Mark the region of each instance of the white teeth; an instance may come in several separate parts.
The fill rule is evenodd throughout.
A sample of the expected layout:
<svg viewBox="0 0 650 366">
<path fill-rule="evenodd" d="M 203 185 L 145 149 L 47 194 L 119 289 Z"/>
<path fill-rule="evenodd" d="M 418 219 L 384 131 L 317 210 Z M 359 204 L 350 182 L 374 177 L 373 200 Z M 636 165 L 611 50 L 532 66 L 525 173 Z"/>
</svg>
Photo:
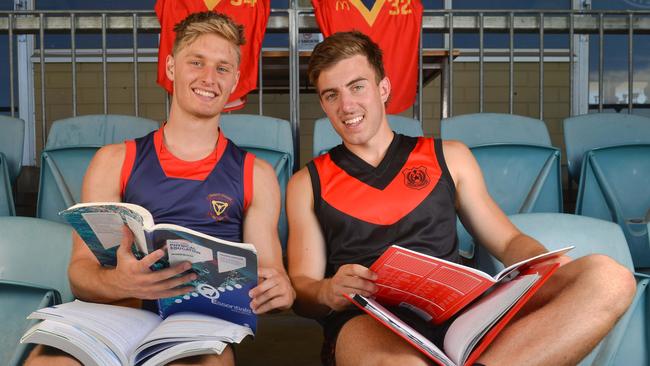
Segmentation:
<svg viewBox="0 0 650 366">
<path fill-rule="evenodd" d="M 363 118 L 363 116 L 359 116 L 357 117 L 349 120 L 345 120 L 342 122 L 347 125 L 351 125 L 360 122 Z"/>
<path fill-rule="evenodd" d="M 199 95 L 207 97 L 215 97 L 215 93 L 207 91 L 206 91 L 199 89 L 193 89 L 194 92 Z"/>
</svg>

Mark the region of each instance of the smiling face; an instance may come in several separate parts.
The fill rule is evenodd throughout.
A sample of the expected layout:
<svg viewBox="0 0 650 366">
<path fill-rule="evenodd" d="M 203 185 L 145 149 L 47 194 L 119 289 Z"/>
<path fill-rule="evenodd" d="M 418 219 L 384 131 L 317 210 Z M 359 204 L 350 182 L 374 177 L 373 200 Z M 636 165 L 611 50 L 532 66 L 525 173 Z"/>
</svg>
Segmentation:
<svg viewBox="0 0 650 366">
<path fill-rule="evenodd" d="M 386 118 L 384 105 L 390 95 L 390 83 L 387 77 L 377 82 L 377 75 L 364 55 L 356 55 L 351 57 L 343 59 L 332 66 L 320 72 L 316 83 L 321 105 L 331 122 L 333 127 L 340 136 L 347 147 L 353 151 L 359 148 L 369 147 L 381 142 L 389 144 L 393 135 Z"/>
<path fill-rule="evenodd" d="M 182 48 L 175 55 L 167 57 L 167 76 L 173 81 L 174 92 L 170 114 L 177 118 L 212 119 L 220 114 L 230 95 L 236 87 L 239 77 L 237 48 L 234 44 L 215 34 L 203 34 Z"/>
</svg>

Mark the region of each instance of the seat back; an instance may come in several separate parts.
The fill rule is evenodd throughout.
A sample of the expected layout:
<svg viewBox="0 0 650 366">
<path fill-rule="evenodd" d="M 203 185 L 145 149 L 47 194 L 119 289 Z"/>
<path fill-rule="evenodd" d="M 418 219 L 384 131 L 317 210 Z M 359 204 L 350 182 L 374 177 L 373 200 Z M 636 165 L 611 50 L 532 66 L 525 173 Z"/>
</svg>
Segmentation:
<svg viewBox="0 0 650 366">
<path fill-rule="evenodd" d="M 491 113 L 478 113 L 459 116 L 442 120 L 440 137 L 444 140 L 459 140 L 469 146 L 479 165 L 483 174 L 487 188 L 492 198 L 506 214 L 533 212 L 562 212 L 561 162 L 559 149 L 552 147 L 548 131 L 543 121 L 536 119 L 515 115 Z M 472 258 L 474 246 L 473 238 L 458 220 L 457 227 L 461 255 Z"/>
<path fill-rule="evenodd" d="M 314 158 L 327 152 L 332 148 L 342 143 L 342 141 L 340 137 L 333 128 L 328 118 L 324 117 L 315 121 L 312 152 Z M 387 118 L 392 130 L 403 135 L 415 137 L 423 136 L 422 124 L 417 120 L 397 115 L 387 115 Z"/>
<path fill-rule="evenodd" d="M 0 281 L 0 324 L 2 324 L 2 332 L 0 332 L 0 364 L 10 366 L 22 365 L 29 351 L 34 346 L 19 343 L 20 338 L 37 320 L 27 320 L 26 317 L 32 312 L 44 307 L 52 306 L 57 304 L 58 294 L 53 290 L 35 286 L 31 286 L 24 284 Z"/>
<path fill-rule="evenodd" d="M 620 225 L 626 237 L 636 267 L 650 267 L 650 249 L 646 216 L 650 207 L 650 144 L 645 144 L 616 146 L 594 149 L 586 153 L 583 161 L 576 205 L 576 214 L 598 218 L 614 222 Z"/>
<path fill-rule="evenodd" d="M 67 274 L 67 269 L 71 253 L 72 243 L 71 227 L 65 225 L 35 218 L 21 217 L 0 217 L 0 269 L 0 323 L 2 327 L 0 334 L 0 365 L 20 365 L 27 346 L 18 344 L 19 338 L 32 323 L 26 320 L 26 316 L 37 309 L 73 300 Z"/>
<path fill-rule="evenodd" d="M 157 129 L 160 125 L 155 121 L 139 117 L 120 115 L 84 115 L 55 121 L 52 125 L 47 139 L 45 151 L 46 150 L 64 147 L 87 146 L 91 145 L 96 146 L 102 146 L 107 144 L 123 142 L 123 141 L 143 136 Z"/>
<path fill-rule="evenodd" d="M 285 205 L 286 186 L 293 172 L 294 157 L 293 150 L 293 143 L 291 127 L 289 121 L 264 116 L 241 114 L 227 114 L 221 116 L 220 125 L 225 135 L 238 146 L 252 153 L 268 162 L 274 169 L 281 189 L 281 210 L 278 228 L 283 250 L 285 249 L 288 236 L 288 228 Z"/>
<path fill-rule="evenodd" d="M 619 226 L 613 223 L 589 217 L 558 213 L 530 213 L 510 216 L 511 221 L 524 233 L 536 239 L 550 250 L 558 249 L 572 244 L 576 247 L 567 254 L 574 259 L 591 254 L 603 254 L 612 258 L 633 272 L 633 262 L 622 231 Z M 633 304 L 606 337 L 580 364 L 581 366 L 594 365 L 648 365 L 650 344 L 648 337 L 648 310 L 647 291 L 648 279 L 641 277 L 637 284 L 637 293 Z M 478 267 L 489 273 L 497 273 L 504 266 L 481 248 L 478 252 Z"/>
<path fill-rule="evenodd" d="M 25 124 L 23 120 L 6 116 L 0 115 L 0 153 L 4 154 L 6 165 L 9 175 L 9 180 L 12 184 L 16 181 L 22 164 Z"/>
<path fill-rule="evenodd" d="M 583 159 L 586 152 L 595 148 L 619 145 L 646 143 L 650 143 L 650 118 L 620 113 L 593 113 L 566 118 L 563 122 L 564 138 L 566 150 L 569 175 L 574 181 L 579 178 Z"/>
<path fill-rule="evenodd" d="M 512 143 L 551 146 L 550 136 L 544 122 L 540 120 L 522 116 L 509 114 L 489 113 L 479 113 L 475 114 L 467 114 L 441 120 L 441 138 L 444 140 L 458 140 L 464 142 L 468 147 L 497 143 Z"/>
<path fill-rule="evenodd" d="M 80 202 L 81 189 L 84 176 L 88 166 L 99 146 L 85 146 L 83 147 L 63 147 L 44 151 L 41 156 L 41 162 L 40 179 L 37 203 L 36 217 L 64 223 L 66 222 L 57 213 L 79 202 Z"/>
<path fill-rule="evenodd" d="M 73 298 L 68 281 L 67 270 L 71 252 L 72 242 L 71 228 L 67 225 L 36 218 L 22 217 L 0 217 L 0 254 L 0 281 L 13 281 L 31 284 L 57 290 L 60 294 L 63 301 L 71 301 Z"/>
</svg>

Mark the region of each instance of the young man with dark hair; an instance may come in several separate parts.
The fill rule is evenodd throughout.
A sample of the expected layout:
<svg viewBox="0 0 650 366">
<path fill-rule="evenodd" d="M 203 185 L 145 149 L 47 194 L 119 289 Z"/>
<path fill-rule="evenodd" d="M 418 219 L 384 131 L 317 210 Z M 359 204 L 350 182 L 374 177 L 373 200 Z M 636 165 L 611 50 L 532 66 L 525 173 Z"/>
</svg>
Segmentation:
<svg viewBox="0 0 650 366">
<path fill-rule="evenodd" d="M 85 176 L 82 191 L 82 201 L 121 201 L 139 204 L 151 211 L 156 222 L 177 223 L 207 234 L 234 241 L 254 243 L 258 253 L 260 283 L 250 293 L 253 311 L 260 314 L 276 309 L 288 309 L 296 296 L 283 267 L 277 229 L 280 207 L 280 191 L 273 168 L 267 163 L 240 149 L 225 137 L 219 128 L 220 113 L 239 79 L 239 46 L 244 43 L 242 28 L 225 15 L 209 12 L 191 14 L 175 27 L 176 37 L 173 54 L 167 58 L 167 75 L 174 85 L 174 92 L 168 121 L 159 130 L 133 141 L 105 146 L 94 157 Z M 131 237 L 126 234 L 119 249 L 117 266 L 111 269 L 102 267 L 81 239 L 75 234 L 69 273 L 72 290 L 80 300 L 105 303 L 128 302 L 132 300 L 151 300 L 183 294 L 193 289 L 181 286 L 196 277 L 193 273 L 185 274 L 191 263 L 183 263 L 153 273 L 148 267 L 164 256 L 162 248 L 139 260 L 130 252 Z M 75 359 L 40 345 L 28 360 L 28 364 L 79 364 Z M 221 355 L 199 356 L 182 360 L 178 364 L 233 365 L 235 359 L 229 346 Z M 211 199 L 217 196 L 226 201 L 228 207 L 217 215 L 213 213 Z"/>
<path fill-rule="evenodd" d="M 456 214 L 483 246 L 506 266 L 547 251 L 543 246 L 517 229 L 489 196 L 479 168 L 469 149 L 460 142 L 408 137 L 394 133 L 387 122 L 385 104 L 390 95 L 391 83 L 383 74 L 380 49 L 366 36 L 356 31 L 331 35 L 313 50 L 308 69 L 309 77 L 319 96 L 321 105 L 343 143 L 313 161 L 293 176 L 288 186 L 287 207 L 290 229 L 288 251 L 289 273 L 297 293 L 294 309 L 300 314 L 319 319 L 323 324 L 326 341 L 323 354 L 326 363 L 339 365 L 425 365 L 430 362 L 424 355 L 378 322 L 355 307 L 342 295 L 352 293 L 370 296 L 376 291 L 375 274 L 368 268 L 390 244 L 395 244 L 452 261 L 459 261 L 456 233 Z M 607 333 L 630 304 L 635 290 L 634 278 L 629 271 L 606 256 L 592 255 L 571 261 L 567 256 L 558 259 L 562 265 L 499 335 L 477 361 L 486 365 L 570 365 L 578 363 Z M 406 310 L 396 309 L 401 317 L 440 346 L 446 330 L 446 326 L 433 326 Z"/>
</svg>

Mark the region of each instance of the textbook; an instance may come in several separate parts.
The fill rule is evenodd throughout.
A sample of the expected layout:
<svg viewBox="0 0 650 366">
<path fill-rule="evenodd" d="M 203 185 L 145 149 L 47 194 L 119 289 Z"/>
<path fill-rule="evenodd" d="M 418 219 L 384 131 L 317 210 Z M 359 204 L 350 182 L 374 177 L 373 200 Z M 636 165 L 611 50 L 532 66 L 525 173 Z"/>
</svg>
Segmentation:
<svg viewBox="0 0 650 366">
<path fill-rule="evenodd" d="M 111 202 L 107 203 L 83 203 L 72 206 L 60 213 L 73 227 L 103 266 L 116 266 L 116 253 L 122 239 L 125 224 L 134 234 L 133 251 L 136 257 L 141 258 L 157 249 L 164 248 L 167 255 L 151 267 L 154 271 L 184 261 L 191 261 L 193 270 L 197 275 L 197 279 L 189 283 L 196 290 L 187 294 L 158 300 L 159 315 L 164 318 L 179 312 L 193 312 L 209 315 L 251 328 L 254 334 L 256 330 L 256 316 L 250 307 L 249 291 L 257 285 L 257 254 L 254 246 L 250 244 L 232 242 L 213 237 L 181 226 L 170 224 L 154 224 L 151 214 L 144 208 L 133 204 Z"/>
<path fill-rule="evenodd" d="M 437 363 L 450 366 L 472 364 L 508 322 L 532 296 L 559 266 L 554 260 L 574 247 L 569 247 L 542 254 L 509 266 L 493 277 L 479 270 L 426 255 L 397 246 L 392 246 L 369 268 L 379 276 L 375 282 L 378 288 L 377 292 L 370 298 L 355 294 L 347 296 L 349 300 L 417 348 Z M 409 309 L 434 326 L 445 322 L 455 316 L 446 333 L 442 350 L 390 312 L 386 307 L 401 307 Z"/>
<path fill-rule="evenodd" d="M 204 354 L 221 354 L 228 343 L 240 343 L 246 336 L 254 334 L 250 328 L 209 316 L 195 313 L 176 313 L 163 320 L 155 314 L 145 310 L 102 304 L 89 303 L 77 301 L 41 309 L 30 314 L 27 318 L 41 320 L 29 329 L 21 339 L 21 343 L 33 343 L 47 345 L 64 351 L 76 358 L 85 366 L 113 366 L 140 365 L 144 366 L 163 365 L 177 359 Z"/>
</svg>

